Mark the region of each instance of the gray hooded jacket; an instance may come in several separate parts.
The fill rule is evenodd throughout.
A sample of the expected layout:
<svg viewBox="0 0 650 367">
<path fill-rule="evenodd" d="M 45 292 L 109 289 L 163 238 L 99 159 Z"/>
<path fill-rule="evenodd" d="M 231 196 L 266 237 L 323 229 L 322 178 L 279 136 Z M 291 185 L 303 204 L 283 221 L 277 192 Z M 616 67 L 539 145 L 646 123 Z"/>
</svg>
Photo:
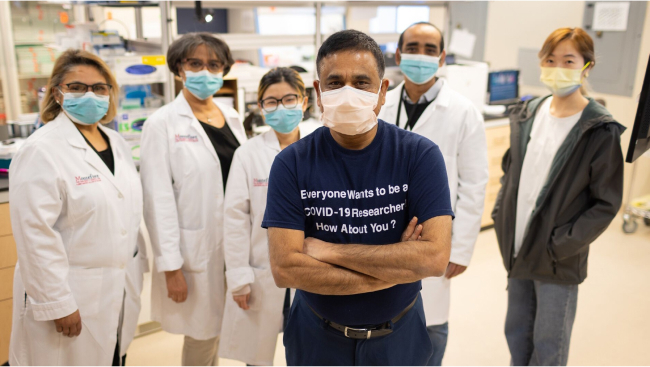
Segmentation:
<svg viewBox="0 0 650 367">
<path fill-rule="evenodd" d="M 521 171 L 535 115 L 547 96 L 518 104 L 510 110 L 511 130 L 511 147 L 503 157 L 502 166 L 504 175 L 501 179 L 501 188 L 492 215 L 495 229 L 504 264 L 509 277 L 545 281 L 560 284 L 580 284 L 587 277 L 587 262 L 589 246 L 609 225 L 616 215 L 621 205 L 623 190 L 623 156 L 619 138 L 625 128 L 613 119 L 607 110 L 591 98 L 579 120 L 560 147 L 554 159 L 546 182 L 541 191 L 527 227 L 522 245 L 517 257 L 513 258 L 517 200 Z"/>
</svg>

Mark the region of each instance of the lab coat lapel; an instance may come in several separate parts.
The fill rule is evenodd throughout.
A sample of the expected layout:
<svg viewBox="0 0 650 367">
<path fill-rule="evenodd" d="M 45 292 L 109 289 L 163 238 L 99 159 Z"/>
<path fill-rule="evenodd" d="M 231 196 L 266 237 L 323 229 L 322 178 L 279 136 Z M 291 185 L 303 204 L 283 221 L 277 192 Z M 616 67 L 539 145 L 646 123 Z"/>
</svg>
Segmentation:
<svg viewBox="0 0 650 367">
<path fill-rule="evenodd" d="M 399 123 L 396 119 L 398 114 L 398 108 L 403 108 L 403 104 L 402 106 L 399 105 L 400 101 L 400 97 L 401 91 L 404 85 L 404 81 L 397 86 L 393 89 L 387 93 L 385 105 L 382 107 L 382 111 L 380 111 L 380 118 L 389 123 L 397 125 L 399 127 L 403 127 L 407 119 L 405 110 L 402 110 Z"/>
<path fill-rule="evenodd" d="M 240 121 L 239 116 L 236 111 L 232 110 L 230 107 L 226 106 L 221 103 L 214 101 L 215 104 L 220 110 L 224 116 L 226 124 L 227 124 L 240 145 L 241 146 L 246 142 L 247 138 L 243 125 Z"/>
<path fill-rule="evenodd" d="M 121 142 L 115 141 L 117 140 L 105 131 L 108 129 L 103 126 L 99 126 L 100 129 L 102 129 L 108 138 L 111 146 L 114 159 L 114 174 L 109 176 L 113 183 L 123 195 L 126 193 L 126 189 L 129 184 L 124 167 L 125 169 L 124 163 L 129 161 L 128 160 L 133 160 L 132 156 L 124 156 L 122 149 L 117 148 Z M 107 168 L 105 164 L 103 166 Z M 110 173 L 110 170 L 107 171 Z"/>
<path fill-rule="evenodd" d="M 213 158 L 219 163 L 220 163 L 216 152 L 214 147 L 205 130 L 201 124 L 198 120 L 194 115 L 189 104 L 181 91 L 174 102 L 178 111 L 179 115 L 184 116 L 189 123 L 190 127 L 192 127 L 201 138 L 201 140 L 210 153 Z"/>
<path fill-rule="evenodd" d="M 279 153 L 281 150 L 278 138 L 277 137 L 274 130 L 271 129 L 263 134 L 263 138 L 265 145 L 269 147 L 271 149 Z"/>
<path fill-rule="evenodd" d="M 192 116 L 192 120 L 191 125 L 197 132 L 201 136 L 201 140 L 210 153 L 213 158 L 218 162 L 220 162 L 214 146 L 208 136 L 205 130 L 201 124 L 196 117 Z"/>
<path fill-rule="evenodd" d="M 420 117 L 412 129 L 413 133 L 422 128 L 423 125 L 436 123 L 434 122 L 429 122 L 429 120 L 433 120 L 434 112 L 438 109 L 443 109 L 448 107 L 449 103 L 449 88 L 446 84 L 446 80 L 441 80 L 442 86 L 437 96 L 433 102 L 429 104 Z"/>
<path fill-rule="evenodd" d="M 68 117 L 62 112 L 57 118 L 62 125 L 63 133 L 70 144 L 75 147 L 85 150 L 84 156 L 84 160 L 99 172 L 121 192 L 120 187 L 116 178 L 96 152 L 86 142 L 82 134 Z M 114 156 L 116 171 L 117 173 L 117 161 Z M 115 149 L 113 149 L 113 154 L 115 154 Z M 111 145 L 113 147 L 112 142 Z"/>
</svg>

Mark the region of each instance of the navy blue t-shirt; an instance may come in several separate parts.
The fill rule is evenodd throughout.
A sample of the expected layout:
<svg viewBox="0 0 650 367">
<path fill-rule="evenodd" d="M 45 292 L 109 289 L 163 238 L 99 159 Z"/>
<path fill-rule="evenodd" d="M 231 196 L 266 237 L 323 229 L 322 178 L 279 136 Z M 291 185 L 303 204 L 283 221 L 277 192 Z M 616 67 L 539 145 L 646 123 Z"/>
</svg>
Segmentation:
<svg viewBox="0 0 650 367">
<path fill-rule="evenodd" d="M 411 218 L 417 216 L 420 223 L 437 216 L 453 215 L 444 160 L 438 146 L 428 139 L 379 120 L 376 136 L 370 145 L 361 150 L 349 150 L 342 147 L 333 139 L 328 128 L 323 127 L 288 147 L 275 157 L 270 174 L 266 209 L 262 228 L 277 227 L 304 231 L 306 237 L 312 237 L 331 243 L 377 245 L 398 243 Z M 324 318 L 349 326 L 379 324 L 392 319 L 411 303 L 421 289 L 421 281 L 397 285 L 381 291 L 345 296 L 323 295 L 302 291 L 308 304 Z"/>
</svg>

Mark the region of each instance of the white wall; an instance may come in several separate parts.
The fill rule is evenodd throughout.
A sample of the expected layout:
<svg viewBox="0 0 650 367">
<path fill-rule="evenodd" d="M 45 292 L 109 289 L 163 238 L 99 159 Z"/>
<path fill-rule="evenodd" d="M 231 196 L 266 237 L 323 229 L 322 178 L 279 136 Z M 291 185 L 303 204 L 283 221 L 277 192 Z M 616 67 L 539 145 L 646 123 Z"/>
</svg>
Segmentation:
<svg viewBox="0 0 650 367">
<path fill-rule="evenodd" d="M 492 70 L 518 67 L 518 48 L 540 48 L 548 35 L 557 28 L 581 26 L 584 12 L 584 2 L 561 1 L 501 2 L 489 2 L 485 54 L 485 61 L 489 63 Z M 624 154 L 626 154 L 637 107 L 638 97 L 640 93 L 650 50 L 650 8 L 648 6 L 646 14 L 637 67 L 633 97 L 627 97 L 591 92 L 592 97 L 603 98 L 615 119 L 628 128 L 621 138 Z M 649 194 L 650 172 L 650 159 L 644 157 L 640 159 L 632 195 L 637 196 Z M 521 92 L 539 95 L 549 93 L 545 89 L 523 86 Z M 625 188 L 627 198 L 632 166 L 626 163 Z M 596 49 L 596 55 L 608 51 Z"/>
<path fill-rule="evenodd" d="M 484 58 L 493 70 L 517 67 L 517 57 L 519 48 L 540 48 L 548 35 L 557 28 L 581 26 L 584 8 L 584 2 L 571 2 L 525 1 L 509 2 L 491 1 L 488 6 L 488 16 Z"/>
<path fill-rule="evenodd" d="M 353 29 L 364 32 L 369 33 L 369 19 L 363 19 L 355 18 L 356 15 L 365 15 L 372 18 L 376 16 L 376 7 L 370 7 L 358 6 L 360 7 L 349 6 L 346 18 L 346 23 L 347 29 Z M 429 22 L 435 25 L 444 32 L 447 27 L 445 20 L 447 8 L 444 6 L 431 6 L 429 13 Z M 399 40 L 395 40 L 396 43 Z"/>
</svg>

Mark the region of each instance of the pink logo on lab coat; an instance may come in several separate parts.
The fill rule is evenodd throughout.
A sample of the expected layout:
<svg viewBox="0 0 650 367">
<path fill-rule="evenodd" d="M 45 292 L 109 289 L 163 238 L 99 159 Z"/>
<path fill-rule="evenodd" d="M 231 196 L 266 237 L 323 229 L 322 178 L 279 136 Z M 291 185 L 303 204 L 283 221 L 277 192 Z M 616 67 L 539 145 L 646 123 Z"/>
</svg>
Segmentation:
<svg viewBox="0 0 650 367">
<path fill-rule="evenodd" d="M 268 178 L 264 179 L 255 179 L 254 177 L 254 181 L 253 183 L 254 187 L 261 187 L 268 186 Z"/>
<path fill-rule="evenodd" d="M 175 134 L 175 142 L 198 142 L 198 136 L 186 135 Z"/>
<path fill-rule="evenodd" d="M 75 176 L 75 182 L 77 186 L 82 185 L 98 182 L 101 182 L 101 178 L 97 175 L 89 174 L 91 175 L 85 176 Z"/>
</svg>

